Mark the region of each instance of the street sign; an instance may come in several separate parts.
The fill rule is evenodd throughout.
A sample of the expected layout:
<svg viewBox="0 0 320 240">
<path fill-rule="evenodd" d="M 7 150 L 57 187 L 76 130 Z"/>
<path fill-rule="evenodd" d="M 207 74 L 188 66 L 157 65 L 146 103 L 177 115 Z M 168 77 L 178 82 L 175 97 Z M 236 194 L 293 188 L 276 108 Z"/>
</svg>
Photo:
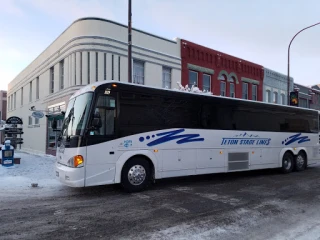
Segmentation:
<svg viewBox="0 0 320 240">
<path fill-rule="evenodd" d="M 32 113 L 32 115 L 34 118 L 38 118 L 39 119 L 44 117 L 44 113 L 40 111 L 36 111 Z"/>
<path fill-rule="evenodd" d="M 21 124 L 22 126 L 23 122 L 22 119 L 18 117 L 14 116 L 11 117 L 10 117 L 6 120 L 6 124 Z"/>
<path fill-rule="evenodd" d="M 22 138 L 9 137 L 5 137 L 5 140 L 11 140 L 9 141 L 13 142 L 16 141 L 14 142 L 18 141 L 22 141 L 24 139 Z"/>
<path fill-rule="evenodd" d="M 4 131 L 6 135 L 5 139 L 8 140 L 10 140 L 14 148 L 16 148 L 16 144 L 20 144 L 20 150 L 21 148 L 21 144 L 23 144 L 23 140 L 21 137 L 21 136 L 23 133 L 23 128 L 21 127 L 18 128 L 18 125 L 23 125 L 23 122 L 21 118 L 14 116 L 13 117 L 9 117 L 6 121 L 6 124 L 4 128 Z M 19 138 L 18 136 L 19 134 Z"/>
</svg>

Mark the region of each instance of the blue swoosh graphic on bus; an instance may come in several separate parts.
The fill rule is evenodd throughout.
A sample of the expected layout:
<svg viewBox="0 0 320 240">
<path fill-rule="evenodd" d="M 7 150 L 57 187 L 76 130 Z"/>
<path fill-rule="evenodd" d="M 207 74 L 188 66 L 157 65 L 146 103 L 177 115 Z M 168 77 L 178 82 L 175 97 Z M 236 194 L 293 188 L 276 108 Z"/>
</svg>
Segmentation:
<svg viewBox="0 0 320 240">
<path fill-rule="evenodd" d="M 153 146 L 157 145 L 174 140 L 179 139 L 181 140 L 176 141 L 177 144 L 181 144 L 185 143 L 194 142 L 204 141 L 204 138 L 199 138 L 200 134 L 179 134 L 185 131 L 185 129 L 178 129 L 180 130 L 175 130 L 167 132 L 157 134 L 155 135 L 161 138 L 159 138 L 147 144 L 147 146 Z M 140 137 L 138 141 L 143 142 L 145 139 L 144 137 Z M 146 139 L 149 140 L 151 137 L 147 135 Z M 152 139 L 153 138 L 156 136 L 154 135 L 152 135 Z"/>
<path fill-rule="evenodd" d="M 297 142 L 299 144 L 301 143 L 310 141 L 310 138 L 307 136 L 301 136 L 301 133 L 297 134 L 296 134 L 289 137 L 283 141 L 282 140 L 282 144 L 288 145 L 292 143 Z"/>
</svg>

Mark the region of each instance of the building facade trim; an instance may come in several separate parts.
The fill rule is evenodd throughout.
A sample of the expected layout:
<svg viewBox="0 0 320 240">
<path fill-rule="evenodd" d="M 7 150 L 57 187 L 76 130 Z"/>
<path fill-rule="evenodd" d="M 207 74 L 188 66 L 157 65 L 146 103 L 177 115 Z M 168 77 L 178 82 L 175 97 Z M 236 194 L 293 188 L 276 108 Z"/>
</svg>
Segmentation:
<svg viewBox="0 0 320 240">
<path fill-rule="evenodd" d="M 234 82 L 232 78 L 233 76 L 236 81 L 236 84 L 239 84 L 238 78 L 236 74 L 233 72 L 229 73 L 225 70 L 221 70 L 218 76 L 218 79 L 219 81 L 222 75 L 226 75 L 228 83 L 229 82 Z"/>
<path fill-rule="evenodd" d="M 260 82 L 256 80 L 244 77 L 242 77 L 241 80 L 243 82 L 251 83 L 256 85 L 260 85 Z"/>
<path fill-rule="evenodd" d="M 128 28 L 128 26 L 117 22 L 111 21 L 113 20 L 106 19 L 95 17 L 84 17 L 86 18 L 81 18 L 74 21 L 61 35 L 66 31 L 74 24 L 81 21 L 89 20 L 93 20 L 105 22 L 111 23 L 125 28 Z M 166 38 L 150 33 L 144 31 L 136 28 L 132 28 L 132 30 L 157 38 L 163 40 L 173 43 L 176 43 L 176 41 Z"/>
<path fill-rule="evenodd" d="M 214 75 L 212 74 L 214 74 L 214 70 L 209 68 L 202 67 L 197 65 L 191 64 L 188 63 L 188 69 L 193 70 L 194 70 L 205 73 L 210 74 Z"/>
<path fill-rule="evenodd" d="M 234 77 L 236 81 L 236 84 L 239 84 L 239 81 L 237 76 L 236 73 L 232 72 L 229 74 L 229 78 L 232 80 L 231 77 Z M 232 82 L 233 82 L 234 81 L 232 81 Z"/>
<path fill-rule="evenodd" d="M 127 46 L 127 43 L 113 38 L 106 37 L 94 35 L 90 35 L 86 36 L 81 36 L 75 37 L 67 41 L 63 46 L 58 49 L 47 58 L 32 71 L 28 74 L 26 76 L 24 79 L 30 79 L 30 76 L 37 72 L 39 68 L 41 69 L 43 64 L 44 65 L 48 62 L 53 62 L 52 58 L 56 59 L 59 56 L 64 53 L 72 47 L 76 46 L 78 45 L 74 44 L 72 46 L 66 47 L 71 43 L 78 40 L 88 39 L 92 39 L 105 40 L 121 44 L 122 45 Z M 138 46 L 134 45 L 132 45 L 133 49 L 133 53 L 140 54 L 142 54 L 140 52 L 136 52 L 134 48 L 141 50 L 172 59 L 179 61 L 181 60 L 181 58 L 168 54 L 163 53 L 146 48 Z M 119 47 L 109 44 L 105 44 L 102 46 L 106 46 L 115 48 L 126 51 L 128 49 Z M 82 43 L 78 43 L 81 44 L 86 45 L 90 45 L 99 44 L 100 43 L 91 42 L 86 42 Z M 65 51 L 64 48 L 68 48 Z M 173 43 L 178 43 L 173 41 Z M 25 69 L 29 67 L 28 65 Z"/>
<path fill-rule="evenodd" d="M 85 45 L 105 47 L 111 47 L 118 50 L 127 51 L 126 49 L 108 44 L 90 42 L 88 43 L 80 43 L 70 46 L 65 50 L 64 51 L 59 53 L 55 58 L 50 61 L 46 60 L 46 65 L 42 64 L 43 66 L 39 69 L 36 68 L 30 75 L 32 74 L 32 76 L 24 79 L 25 80 L 20 81 L 17 85 L 11 88 L 10 93 L 9 95 L 14 92 L 18 90 L 21 86 L 25 86 L 26 85 L 33 79 L 37 76 L 41 75 L 43 72 L 47 70 L 48 66 L 54 65 L 61 61 L 61 60 L 66 58 L 70 56 L 72 54 L 77 52 L 86 51 L 95 51 L 114 54 L 125 57 L 127 57 L 127 55 L 125 54 L 109 50 L 94 48 L 84 48 L 75 50 L 68 53 L 68 55 L 62 55 L 71 49 L 72 48 Z M 178 70 L 181 70 L 181 66 L 179 62 L 172 62 L 164 59 L 158 58 L 141 53 L 136 51 L 132 51 L 133 54 L 139 55 L 141 56 L 150 58 L 161 61 L 168 64 L 176 65 L 176 67 L 174 67 L 170 66 L 170 68 Z M 146 60 L 142 60 L 149 63 L 152 63 L 158 65 L 164 65 L 154 61 Z"/>
</svg>

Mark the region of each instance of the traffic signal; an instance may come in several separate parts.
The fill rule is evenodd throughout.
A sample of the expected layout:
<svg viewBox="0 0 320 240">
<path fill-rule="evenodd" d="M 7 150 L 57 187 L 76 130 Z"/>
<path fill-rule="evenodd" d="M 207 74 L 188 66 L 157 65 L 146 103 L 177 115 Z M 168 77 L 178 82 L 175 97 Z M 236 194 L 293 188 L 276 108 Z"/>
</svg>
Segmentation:
<svg viewBox="0 0 320 240">
<path fill-rule="evenodd" d="M 290 92 L 290 105 L 293 106 L 298 106 L 299 104 L 298 92 L 294 91 L 292 92 Z"/>
</svg>

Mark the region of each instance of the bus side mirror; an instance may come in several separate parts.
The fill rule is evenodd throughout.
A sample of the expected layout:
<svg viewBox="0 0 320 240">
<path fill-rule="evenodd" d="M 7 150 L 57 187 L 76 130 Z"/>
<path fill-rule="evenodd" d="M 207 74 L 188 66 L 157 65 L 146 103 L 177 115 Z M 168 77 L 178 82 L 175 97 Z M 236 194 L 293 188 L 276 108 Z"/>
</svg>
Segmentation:
<svg viewBox="0 0 320 240">
<path fill-rule="evenodd" d="M 53 119 L 52 124 L 51 126 L 53 130 L 56 130 L 57 128 L 57 120 L 55 119 Z"/>
<path fill-rule="evenodd" d="M 92 124 L 92 125 L 94 128 L 98 128 L 98 129 L 102 127 L 101 117 L 99 113 L 95 113 L 93 117 Z"/>
</svg>

